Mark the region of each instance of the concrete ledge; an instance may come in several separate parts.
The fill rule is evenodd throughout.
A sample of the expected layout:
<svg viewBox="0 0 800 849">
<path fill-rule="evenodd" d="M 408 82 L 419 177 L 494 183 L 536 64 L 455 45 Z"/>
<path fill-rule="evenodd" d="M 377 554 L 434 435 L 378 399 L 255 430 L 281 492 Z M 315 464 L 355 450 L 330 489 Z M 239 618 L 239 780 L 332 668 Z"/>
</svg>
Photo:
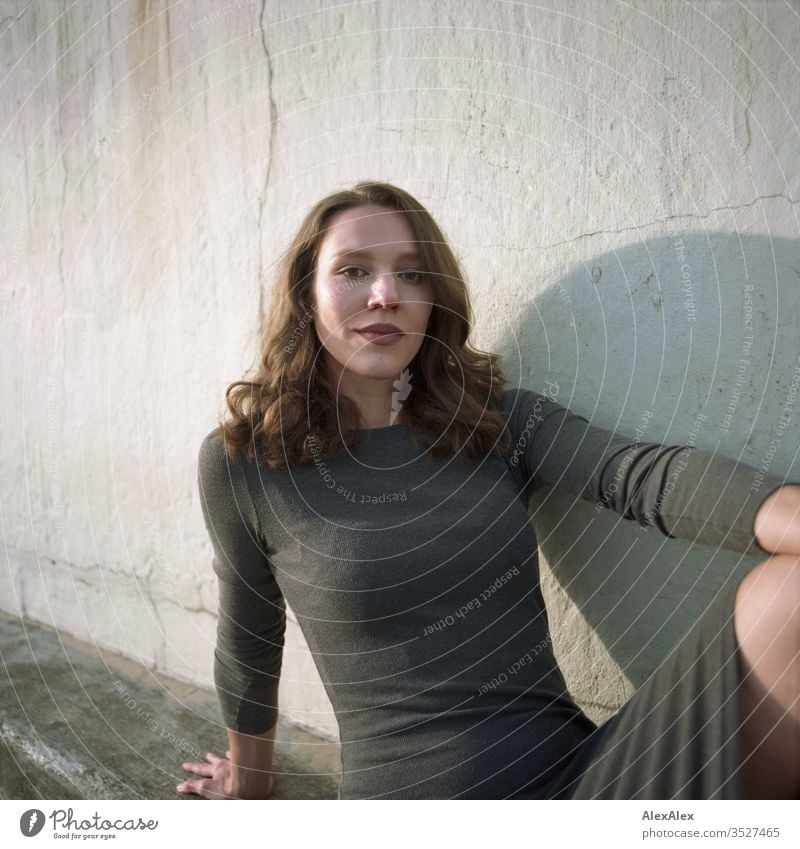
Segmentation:
<svg viewBox="0 0 800 849">
<path fill-rule="evenodd" d="M 134 662 L 25 619 L 0 613 L 0 717 L 0 799 L 200 799 L 175 792 L 176 783 L 191 776 L 180 767 L 185 760 L 203 760 L 208 750 L 223 754 L 228 742 L 215 694 L 150 671 Z M 279 720 L 274 759 L 274 799 L 336 799 L 340 777 L 339 745 Z"/>
</svg>

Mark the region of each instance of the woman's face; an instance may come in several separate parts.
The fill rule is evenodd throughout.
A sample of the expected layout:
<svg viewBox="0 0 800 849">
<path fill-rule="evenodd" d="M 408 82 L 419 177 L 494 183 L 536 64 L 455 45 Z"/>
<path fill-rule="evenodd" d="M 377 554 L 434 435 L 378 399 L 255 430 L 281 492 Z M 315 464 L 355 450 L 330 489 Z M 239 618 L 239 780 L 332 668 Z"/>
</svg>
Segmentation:
<svg viewBox="0 0 800 849">
<path fill-rule="evenodd" d="M 413 359 L 424 340 L 433 305 L 433 283 L 421 274 L 423 266 L 410 225 L 402 213 L 380 206 L 368 204 L 337 213 L 332 219 L 321 245 L 312 287 L 312 299 L 316 331 L 324 348 L 323 356 L 327 365 L 344 386 L 367 379 L 394 380 Z M 364 330 L 372 325 L 393 325 L 394 329 L 384 326 L 371 333 Z"/>
</svg>

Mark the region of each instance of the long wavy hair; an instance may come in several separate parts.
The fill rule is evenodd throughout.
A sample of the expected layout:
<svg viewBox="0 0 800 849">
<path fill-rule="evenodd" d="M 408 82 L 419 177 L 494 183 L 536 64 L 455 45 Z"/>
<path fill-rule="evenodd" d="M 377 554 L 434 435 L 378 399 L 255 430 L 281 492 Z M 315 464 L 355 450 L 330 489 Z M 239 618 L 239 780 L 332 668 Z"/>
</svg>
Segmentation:
<svg viewBox="0 0 800 849">
<path fill-rule="evenodd" d="M 433 281 L 434 303 L 426 337 L 408 368 L 412 384 L 397 421 L 406 425 L 417 447 L 429 455 L 463 459 L 507 452 L 511 439 L 504 415 L 499 411 L 500 395 L 507 381 L 499 355 L 474 349 L 468 342 L 472 321 L 472 310 L 463 271 L 446 238 L 429 212 L 407 192 L 386 182 L 361 181 L 352 188 L 327 195 L 309 210 L 292 242 L 279 261 L 267 318 L 261 317 L 258 361 L 251 378 L 234 381 L 226 390 L 227 415 L 219 423 L 229 457 L 243 453 L 271 468 L 305 464 L 331 456 L 344 446 L 355 448 L 366 425 L 355 402 L 337 390 L 326 370 L 313 318 L 311 290 L 320 247 L 335 214 L 370 203 L 403 213 L 412 229 L 426 274 Z"/>
</svg>

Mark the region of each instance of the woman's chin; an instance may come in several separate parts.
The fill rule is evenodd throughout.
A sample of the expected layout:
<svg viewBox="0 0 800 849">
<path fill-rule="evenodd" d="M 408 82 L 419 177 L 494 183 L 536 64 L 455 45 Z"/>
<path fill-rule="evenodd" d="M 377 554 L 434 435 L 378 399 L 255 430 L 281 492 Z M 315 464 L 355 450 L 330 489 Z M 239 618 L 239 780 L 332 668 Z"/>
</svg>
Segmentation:
<svg viewBox="0 0 800 849">
<path fill-rule="evenodd" d="M 383 380 L 396 379 L 401 372 L 410 362 L 409 358 L 390 354 L 371 354 L 366 357 L 359 355 L 359 363 L 354 363 L 352 359 L 347 367 L 347 371 L 358 377 Z"/>
</svg>

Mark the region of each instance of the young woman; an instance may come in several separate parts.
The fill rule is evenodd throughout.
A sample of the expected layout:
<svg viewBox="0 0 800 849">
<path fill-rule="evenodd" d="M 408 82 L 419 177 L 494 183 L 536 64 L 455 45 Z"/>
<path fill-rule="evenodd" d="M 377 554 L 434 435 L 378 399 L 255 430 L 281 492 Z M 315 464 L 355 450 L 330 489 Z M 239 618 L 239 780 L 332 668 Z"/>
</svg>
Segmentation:
<svg viewBox="0 0 800 849">
<path fill-rule="evenodd" d="M 472 314 L 463 273 L 436 221 L 409 193 L 386 183 L 364 182 L 324 198 L 310 210 L 281 264 L 254 379 L 232 383 L 226 394 L 230 414 L 200 447 L 199 480 L 204 517 L 213 544 L 220 597 L 215 681 L 228 731 L 229 750 L 182 766 L 193 775 L 176 789 L 208 798 L 268 798 L 272 791 L 271 763 L 287 600 L 307 640 L 339 723 L 343 773 L 339 798 L 797 798 L 800 794 L 800 660 L 800 487 L 700 449 L 631 441 L 589 424 L 544 393 L 508 388 L 497 355 L 476 351 L 468 342 Z M 738 583 L 730 582 L 687 636 L 615 715 L 598 727 L 573 703 L 554 657 L 538 574 L 537 543 L 527 510 L 528 493 L 540 482 L 558 486 L 672 536 L 767 557 Z"/>
</svg>

